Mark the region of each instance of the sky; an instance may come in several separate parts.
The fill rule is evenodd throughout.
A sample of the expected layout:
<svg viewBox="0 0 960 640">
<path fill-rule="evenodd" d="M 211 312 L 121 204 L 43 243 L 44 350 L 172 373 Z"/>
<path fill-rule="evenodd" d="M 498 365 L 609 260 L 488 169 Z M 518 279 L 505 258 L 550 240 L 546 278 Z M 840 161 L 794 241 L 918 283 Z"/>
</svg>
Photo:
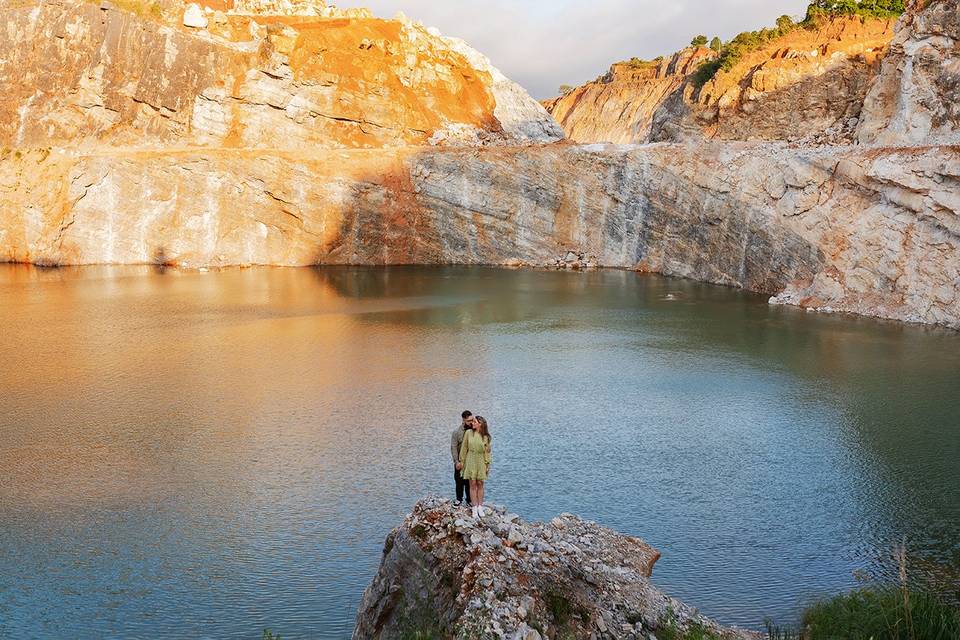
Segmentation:
<svg viewBox="0 0 960 640">
<path fill-rule="evenodd" d="M 367 6 L 379 17 L 390 18 L 401 10 L 410 18 L 438 28 L 446 35 L 460 37 L 488 56 L 497 67 L 539 99 L 556 95 L 561 84 L 579 85 L 604 73 L 612 62 L 637 57 L 648 59 L 671 53 L 689 44 L 692 37 L 701 34 L 726 40 L 740 32 L 773 25 L 777 16 L 784 14 L 802 17 L 809 0 L 395 0 L 333 0 L 332 4 L 342 7 Z"/>
</svg>

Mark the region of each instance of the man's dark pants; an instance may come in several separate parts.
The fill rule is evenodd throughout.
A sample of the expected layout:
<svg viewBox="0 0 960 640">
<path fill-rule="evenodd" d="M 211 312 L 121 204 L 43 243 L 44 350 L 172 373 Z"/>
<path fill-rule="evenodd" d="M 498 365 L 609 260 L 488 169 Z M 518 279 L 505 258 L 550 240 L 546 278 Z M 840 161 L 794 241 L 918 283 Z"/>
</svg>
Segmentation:
<svg viewBox="0 0 960 640">
<path fill-rule="evenodd" d="M 455 468 L 454 472 L 456 488 L 456 497 L 457 501 L 463 501 L 465 496 L 466 502 L 470 502 L 469 485 L 469 481 L 462 478 L 462 471 Z"/>
</svg>

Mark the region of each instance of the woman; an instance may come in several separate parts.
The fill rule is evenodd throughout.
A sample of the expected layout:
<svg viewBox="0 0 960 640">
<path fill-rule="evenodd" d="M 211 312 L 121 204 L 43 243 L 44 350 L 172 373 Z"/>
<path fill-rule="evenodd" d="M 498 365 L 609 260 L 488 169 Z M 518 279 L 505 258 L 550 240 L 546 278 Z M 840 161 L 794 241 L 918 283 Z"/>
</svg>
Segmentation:
<svg viewBox="0 0 960 640">
<path fill-rule="evenodd" d="M 459 457 L 462 467 L 462 478 L 469 481 L 470 496 L 473 518 L 483 517 L 484 485 L 491 462 L 491 438 L 486 420 L 481 416 L 474 416 L 474 429 L 466 431 L 461 447 Z"/>
</svg>

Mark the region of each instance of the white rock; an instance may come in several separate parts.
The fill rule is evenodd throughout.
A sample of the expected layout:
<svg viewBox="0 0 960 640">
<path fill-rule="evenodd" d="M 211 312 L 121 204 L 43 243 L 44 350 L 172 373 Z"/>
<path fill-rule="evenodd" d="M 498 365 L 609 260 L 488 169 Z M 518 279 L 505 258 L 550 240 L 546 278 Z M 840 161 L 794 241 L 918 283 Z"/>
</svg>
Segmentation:
<svg viewBox="0 0 960 640">
<path fill-rule="evenodd" d="M 199 5 L 195 3 L 190 3 L 185 9 L 183 16 L 183 25 L 189 27 L 194 28 L 205 29 L 208 25 L 208 19 Z"/>
</svg>

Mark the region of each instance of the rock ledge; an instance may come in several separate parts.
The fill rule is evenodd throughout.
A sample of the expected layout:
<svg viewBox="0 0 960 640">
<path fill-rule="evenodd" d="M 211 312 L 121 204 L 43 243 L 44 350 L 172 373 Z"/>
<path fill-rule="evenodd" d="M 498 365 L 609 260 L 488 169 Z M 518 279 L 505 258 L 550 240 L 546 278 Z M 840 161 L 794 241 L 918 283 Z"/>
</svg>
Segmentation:
<svg viewBox="0 0 960 640">
<path fill-rule="evenodd" d="M 548 523 L 529 523 L 493 504 L 482 519 L 474 520 L 466 507 L 456 507 L 448 500 L 433 497 L 420 500 L 401 525 L 388 534 L 379 571 L 364 593 L 353 635 L 354 640 L 373 638 L 432 637 L 465 639 L 494 638 L 537 640 L 544 638 L 654 638 L 658 630 L 671 627 L 679 632 L 698 628 L 724 638 L 756 638 L 752 632 L 722 627 L 654 587 L 649 579 L 660 553 L 640 539 L 618 533 L 570 514 L 562 514 Z"/>
</svg>

